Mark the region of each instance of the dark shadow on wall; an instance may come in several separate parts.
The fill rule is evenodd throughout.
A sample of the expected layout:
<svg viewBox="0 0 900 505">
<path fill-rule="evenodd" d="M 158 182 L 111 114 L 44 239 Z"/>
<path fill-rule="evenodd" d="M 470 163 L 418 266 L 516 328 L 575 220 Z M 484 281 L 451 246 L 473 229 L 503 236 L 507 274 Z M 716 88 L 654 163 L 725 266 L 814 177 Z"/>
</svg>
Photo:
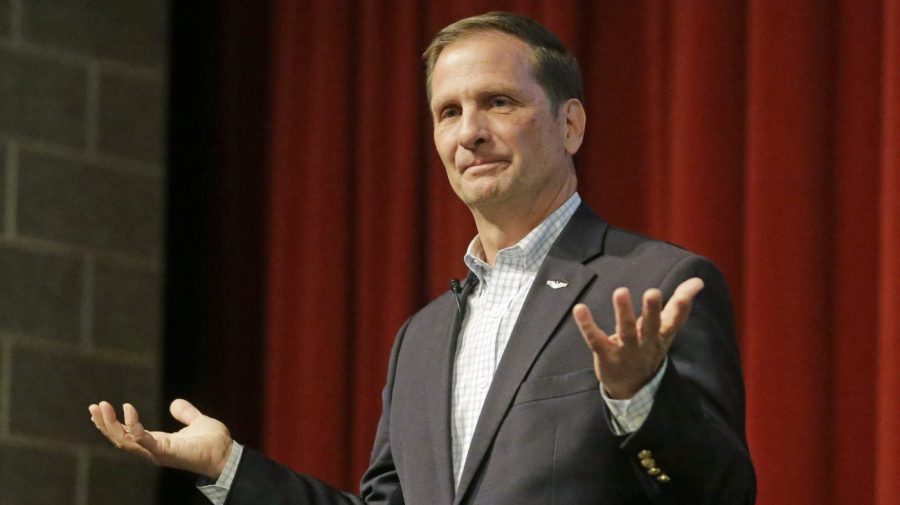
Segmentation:
<svg viewBox="0 0 900 505">
<path fill-rule="evenodd" d="M 268 126 L 270 1 L 196 0 L 170 3 L 171 24 L 167 226 L 164 373 L 164 413 L 173 398 L 184 397 L 195 403 L 202 411 L 225 422 L 236 439 L 251 446 L 260 447 L 263 401 L 263 355 L 265 310 L 266 190 L 268 179 Z M 159 503 L 209 503 L 194 487 L 195 475 L 166 470 L 160 478 Z M 178 429 L 180 425 L 167 415 L 166 431 Z"/>
</svg>

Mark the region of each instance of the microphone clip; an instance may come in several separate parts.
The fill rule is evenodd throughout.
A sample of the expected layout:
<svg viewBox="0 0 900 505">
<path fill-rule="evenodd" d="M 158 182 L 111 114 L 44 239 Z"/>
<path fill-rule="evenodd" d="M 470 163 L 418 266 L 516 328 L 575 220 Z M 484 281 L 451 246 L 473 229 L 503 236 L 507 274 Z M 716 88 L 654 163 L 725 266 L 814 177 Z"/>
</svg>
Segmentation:
<svg viewBox="0 0 900 505">
<path fill-rule="evenodd" d="M 479 282 L 478 277 L 470 273 L 462 284 L 458 279 L 454 278 L 450 280 L 450 289 L 456 299 L 458 314 L 461 321 L 464 318 L 466 305 L 466 301 L 470 293 Z"/>
</svg>

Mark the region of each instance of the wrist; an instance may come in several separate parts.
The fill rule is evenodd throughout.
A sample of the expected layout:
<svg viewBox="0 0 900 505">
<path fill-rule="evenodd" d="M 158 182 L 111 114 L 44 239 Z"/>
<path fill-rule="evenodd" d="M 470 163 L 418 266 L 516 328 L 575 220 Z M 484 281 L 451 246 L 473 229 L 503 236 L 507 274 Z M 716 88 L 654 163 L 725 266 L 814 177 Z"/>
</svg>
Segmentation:
<svg viewBox="0 0 900 505">
<path fill-rule="evenodd" d="M 231 456 L 234 444 L 233 439 L 229 436 L 225 436 L 219 450 L 215 451 L 215 453 L 211 455 L 209 467 L 202 471 L 200 473 L 213 481 L 217 481 L 223 472 Z"/>
<path fill-rule="evenodd" d="M 638 379 L 630 378 L 624 378 L 620 380 L 605 381 L 601 379 L 601 386 L 608 398 L 615 400 L 627 400 L 631 398 L 658 376 L 666 359 L 664 359 L 654 366 L 650 367 L 647 373 L 642 377 Z"/>
</svg>

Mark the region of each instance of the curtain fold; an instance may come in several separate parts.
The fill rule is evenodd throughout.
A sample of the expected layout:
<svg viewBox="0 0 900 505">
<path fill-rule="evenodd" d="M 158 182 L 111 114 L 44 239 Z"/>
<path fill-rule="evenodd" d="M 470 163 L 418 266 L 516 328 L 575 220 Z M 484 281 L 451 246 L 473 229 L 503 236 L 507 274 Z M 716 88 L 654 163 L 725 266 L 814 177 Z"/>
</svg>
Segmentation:
<svg viewBox="0 0 900 505">
<path fill-rule="evenodd" d="M 807 426 L 832 418 L 829 390 L 832 327 L 830 323 L 831 303 L 830 199 L 833 188 L 832 138 L 835 70 L 831 56 L 835 30 L 833 13 L 816 0 L 785 2 L 751 2 L 748 14 L 748 69 L 745 249 L 744 361 L 746 372 L 749 439 L 753 453 L 758 455 L 757 477 L 771 496 L 795 496 L 795 503 L 828 503 L 831 483 L 799 489 L 797 482 L 816 482 L 823 473 L 832 474 L 830 422 L 810 430 Z M 816 461 L 815 465 L 795 464 L 799 461 Z M 769 455 L 775 450 L 782 454 L 777 458 Z"/>
<path fill-rule="evenodd" d="M 833 440 L 832 464 L 833 486 L 832 503 L 873 503 L 875 491 L 872 478 L 875 468 L 875 426 L 877 338 L 866 338 L 862 335 L 877 335 L 879 307 L 883 302 L 878 293 L 879 263 L 879 199 L 881 143 L 881 92 L 882 16 L 880 3 L 844 1 L 840 5 L 837 39 L 838 43 L 834 141 L 835 181 L 833 209 L 834 222 L 832 271 L 833 281 L 829 291 L 834 298 L 831 322 L 834 336 L 831 347 L 833 366 L 827 379 L 833 410 L 830 417 Z"/>
<path fill-rule="evenodd" d="M 880 308 L 877 341 L 878 366 L 876 406 L 877 414 L 876 445 L 876 502 L 880 505 L 897 502 L 900 491 L 900 481 L 893 470 L 893 457 L 900 448 L 900 403 L 897 398 L 900 391 L 900 341 L 897 330 L 900 325 L 900 229 L 900 0 L 886 0 L 884 10 L 884 36 L 882 90 L 883 96 L 881 150 L 881 174 L 880 209 L 881 225 L 879 230 L 880 242 L 879 293 Z"/>
<path fill-rule="evenodd" d="M 347 48 L 352 42 L 350 3 L 281 2 L 275 15 L 276 23 L 273 114 L 269 314 L 267 344 L 267 402 L 264 439 L 267 452 L 276 459 L 294 463 L 298 455 L 315 464 L 316 472 L 343 486 L 352 481 L 342 479 L 354 457 L 350 441 L 352 402 L 352 349 L 357 310 L 352 295 L 356 289 L 354 243 L 349 232 L 357 221 L 353 211 L 356 182 L 352 169 L 354 154 L 349 140 L 355 126 L 351 119 L 356 65 L 350 58 L 335 59 L 335 48 Z"/>
<path fill-rule="evenodd" d="M 461 258 L 475 231 L 469 213 L 451 191 L 433 146 L 420 55 L 435 30 L 459 18 L 499 8 L 533 16 L 557 32 L 578 57 L 584 74 L 588 118 L 586 140 L 577 159 L 580 193 L 609 222 L 678 243 L 714 260 L 727 275 L 735 303 L 747 386 L 748 436 L 759 479 L 759 503 L 782 505 L 801 503 L 887 505 L 899 502 L 900 482 L 893 474 L 892 459 L 900 450 L 900 342 L 896 335 L 900 311 L 900 0 L 819 2 L 815 0 L 694 2 L 537 0 L 431 2 L 393 0 L 275 1 L 272 65 L 268 323 L 265 450 L 276 459 L 352 491 L 368 461 L 391 342 L 403 320 L 465 273 Z"/>
<path fill-rule="evenodd" d="M 669 49 L 673 62 L 669 86 L 671 101 L 667 180 L 662 188 L 668 195 L 665 217 L 669 239 L 699 253 L 715 259 L 729 281 L 740 322 L 743 281 L 743 228 L 744 212 L 745 110 L 746 91 L 744 62 L 745 10 L 739 2 L 678 2 L 672 4 L 672 37 Z"/>
</svg>

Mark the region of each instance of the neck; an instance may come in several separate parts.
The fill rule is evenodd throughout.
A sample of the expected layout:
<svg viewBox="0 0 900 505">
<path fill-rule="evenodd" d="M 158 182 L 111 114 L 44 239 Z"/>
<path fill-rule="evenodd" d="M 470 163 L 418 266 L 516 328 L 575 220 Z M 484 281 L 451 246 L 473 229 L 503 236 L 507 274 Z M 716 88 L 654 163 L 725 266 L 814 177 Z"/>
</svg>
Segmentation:
<svg viewBox="0 0 900 505">
<path fill-rule="evenodd" d="M 497 208 L 480 209 L 472 209 L 473 215 L 487 264 L 493 265 L 498 251 L 516 244 L 568 200 L 575 193 L 577 181 L 573 172 L 563 183 L 555 193 L 537 197 L 523 202 L 519 205 L 511 205 L 506 201 Z"/>
</svg>

